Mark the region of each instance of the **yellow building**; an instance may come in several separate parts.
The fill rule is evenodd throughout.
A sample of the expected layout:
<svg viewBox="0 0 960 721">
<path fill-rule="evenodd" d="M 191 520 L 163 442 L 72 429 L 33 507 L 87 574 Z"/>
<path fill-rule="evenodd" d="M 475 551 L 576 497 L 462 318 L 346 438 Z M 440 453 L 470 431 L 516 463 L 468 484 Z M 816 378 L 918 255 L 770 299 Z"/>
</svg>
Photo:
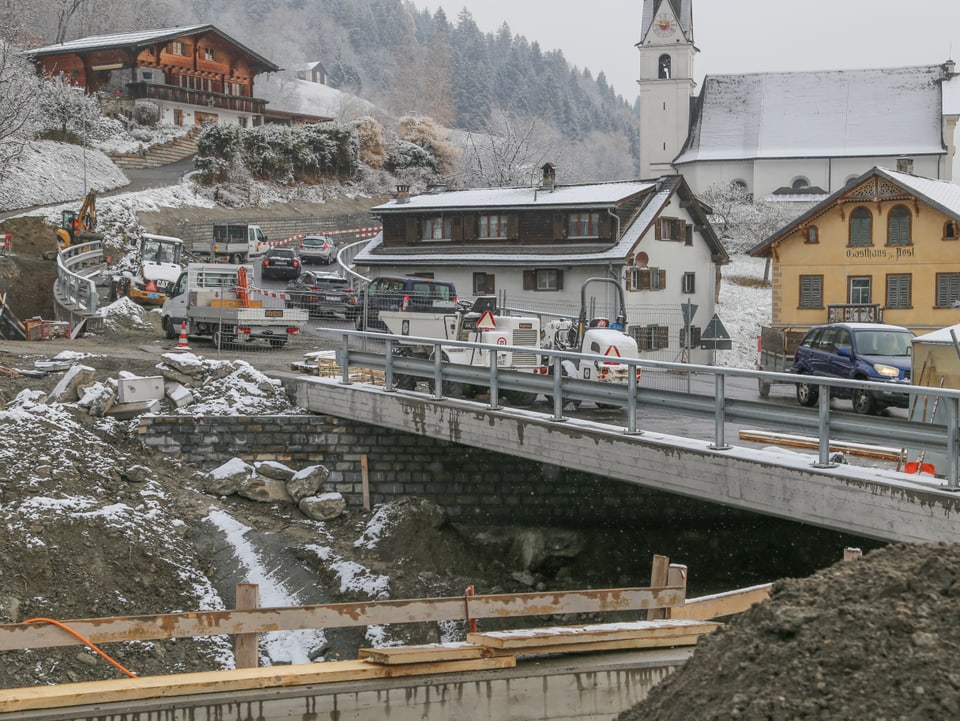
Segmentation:
<svg viewBox="0 0 960 721">
<path fill-rule="evenodd" d="M 921 333 L 960 322 L 960 185 L 874 167 L 750 250 L 750 255 L 772 257 L 772 326 L 787 329 L 803 329 L 826 322 L 871 321 L 901 325 Z"/>
</svg>

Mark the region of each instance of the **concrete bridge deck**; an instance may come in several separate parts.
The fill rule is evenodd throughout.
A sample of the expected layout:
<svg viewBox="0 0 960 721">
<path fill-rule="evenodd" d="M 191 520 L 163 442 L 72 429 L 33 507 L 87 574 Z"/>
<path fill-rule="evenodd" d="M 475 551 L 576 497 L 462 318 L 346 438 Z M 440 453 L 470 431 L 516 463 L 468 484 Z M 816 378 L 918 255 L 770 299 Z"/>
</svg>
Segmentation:
<svg viewBox="0 0 960 721">
<path fill-rule="evenodd" d="M 523 409 L 506 408 L 493 410 L 478 402 L 449 399 L 437 400 L 424 394 L 388 392 L 381 387 L 357 383 L 346 385 L 334 379 L 289 374 L 283 381 L 295 391 L 296 403 L 311 411 L 552 464 L 709 502 L 889 542 L 953 542 L 960 533 L 960 495 L 945 488 L 937 478 L 849 465 L 822 468 L 797 455 L 734 446 L 720 451 L 707 442 L 647 431 L 630 435 L 621 428 L 571 418 L 559 423 L 547 415 Z"/>
</svg>

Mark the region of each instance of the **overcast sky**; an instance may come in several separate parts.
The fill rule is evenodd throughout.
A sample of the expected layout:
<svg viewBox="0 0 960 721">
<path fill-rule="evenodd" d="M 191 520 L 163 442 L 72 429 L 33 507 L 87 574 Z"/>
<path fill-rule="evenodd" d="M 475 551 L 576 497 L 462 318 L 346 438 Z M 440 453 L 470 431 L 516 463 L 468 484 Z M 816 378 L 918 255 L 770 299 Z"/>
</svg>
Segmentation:
<svg viewBox="0 0 960 721">
<path fill-rule="evenodd" d="M 704 74 L 862 68 L 939 64 L 952 55 L 960 63 L 960 0 L 809 0 L 793 3 L 782 0 L 694 0 L 694 40 L 700 51 L 695 62 L 695 78 L 699 84 Z M 561 50 L 570 64 L 589 68 L 595 78 L 602 69 L 613 88 L 631 102 L 635 99 L 639 56 L 635 44 L 639 41 L 643 0 L 412 0 L 415 6 L 433 11 L 442 6 L 450 22 L 455 25 L 461 10 L 467 7 L 482 33 L 494 33 L 505 21 L 513 33 L 538 42 L 543 50 Z"/>
</svg>

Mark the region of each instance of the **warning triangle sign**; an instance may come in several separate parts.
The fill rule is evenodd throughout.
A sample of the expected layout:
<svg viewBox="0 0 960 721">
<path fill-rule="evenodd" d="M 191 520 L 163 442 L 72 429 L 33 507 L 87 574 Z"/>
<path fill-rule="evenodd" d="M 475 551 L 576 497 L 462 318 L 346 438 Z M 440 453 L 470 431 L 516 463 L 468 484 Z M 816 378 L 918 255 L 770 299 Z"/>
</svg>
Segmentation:
<svg viewBox="0 0 960 721">
<path fill-rule="evenodd" d="M 725 350 L 729 350 L 732 346 L 730 335 L 723 325 L 717 314 L 715 313 L 702 333 L 700 339 L 700 349 Z"/>
<path fill-rule="evenodd" d="M 606 356 L 610 356 L 621 357 L 621 354 L 616 346 L 610 346 L 604 354 Z"/>
<path fill-rule="evenodd" d="M 477 322 L 477 329 L 483 331 L 496 330 L 496 323 L 492 311 L 487 310 L 483 312 Z"/>
</svg>

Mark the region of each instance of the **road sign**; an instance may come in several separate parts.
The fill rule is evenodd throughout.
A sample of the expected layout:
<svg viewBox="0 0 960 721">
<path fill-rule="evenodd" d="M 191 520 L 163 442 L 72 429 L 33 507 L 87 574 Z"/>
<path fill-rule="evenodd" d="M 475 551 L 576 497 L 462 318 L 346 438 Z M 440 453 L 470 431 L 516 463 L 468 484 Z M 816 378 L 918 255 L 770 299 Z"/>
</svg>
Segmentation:
<svg viewBox="0 0 960 721">
<path fill-rule="evenodd" d="M 496 324 L 493 313 L 488 310 L 483 312 L 477 322 L 477 329 L 482 331 L 496 330 Z"/>
<path fill-rule="evenodd" d="M 682 315 L 685 328 L 690 325 L 698 309 L 698 305 L 692 303 L 688 301 L 688 302 L 681 305 Z"/>
<path fill-rule="evenodd" d="M 700 349 L 709 350 L 728 350 L 732 348 L 732 342 L 728 332 L 723 325 L 717 314 L 715 313 L 701 335 L 700 340 Z"/>
</svg>

